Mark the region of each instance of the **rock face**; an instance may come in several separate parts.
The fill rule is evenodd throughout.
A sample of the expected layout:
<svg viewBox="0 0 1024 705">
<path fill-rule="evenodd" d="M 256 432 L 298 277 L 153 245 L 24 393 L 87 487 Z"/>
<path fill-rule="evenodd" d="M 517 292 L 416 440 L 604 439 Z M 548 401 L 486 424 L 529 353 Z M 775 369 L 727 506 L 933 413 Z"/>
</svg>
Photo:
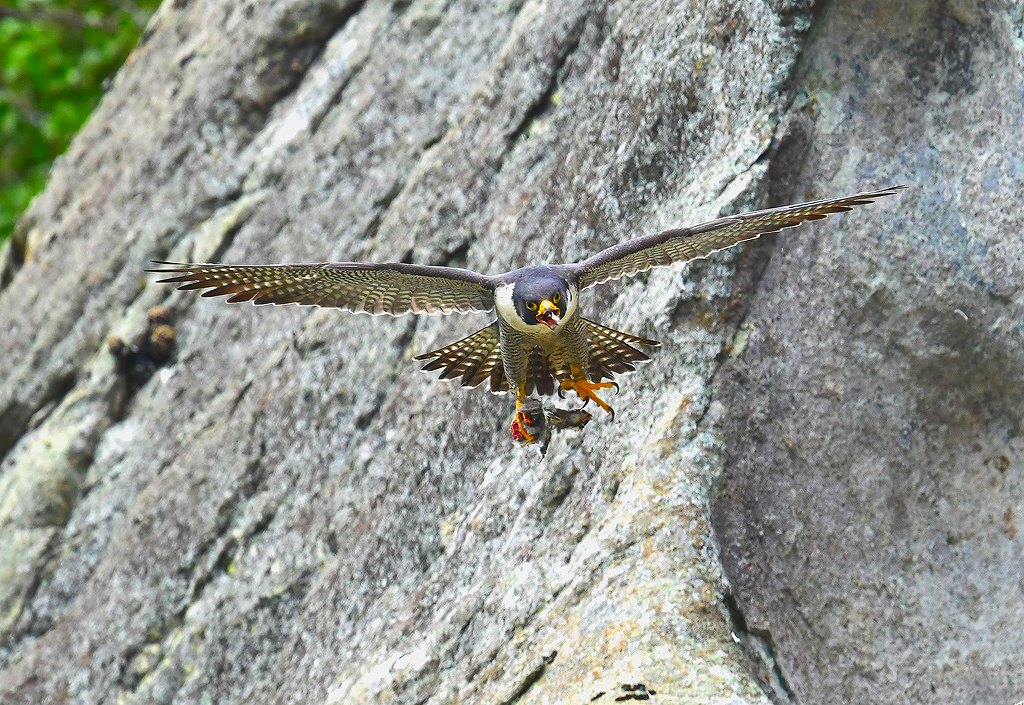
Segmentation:
<svg viewBox="0 0 1024 705">
<path fill-rule="evenodd" d="M 993 2 L 631 2 L 289 0 L 273 3 L 168 0 L 5 250 L 0 277 L 0 455 L 0 703 L 603 703 L 629 698 L 678 703 L 1012 702 L 1024 696 L 1024 553 L 1016 525 L 1024 506 L 1024 249 L 1018 196 L 1024 172 L 1024 12 Z M 318 309 L 231 307 L 159 286 L 141 272 L 149 259 L 233 261 L 411 260 L 498 271 L 530 262 L 573 260 L 625 237 L 749 208 L 906 182 L 915 188 L 891 200 L 692 265 L 597 289 L 588 306 L 593 318 L 663 342 L 652 363 L 624 382 L 614 424 L 598 416 L 583 432 L 557 435 L 545 460 L 508 442 L 510 400 L 437 382 L 417 372 L 411 356 L 486 324 L 484 316 L 378 319 Z"/>
</svg>

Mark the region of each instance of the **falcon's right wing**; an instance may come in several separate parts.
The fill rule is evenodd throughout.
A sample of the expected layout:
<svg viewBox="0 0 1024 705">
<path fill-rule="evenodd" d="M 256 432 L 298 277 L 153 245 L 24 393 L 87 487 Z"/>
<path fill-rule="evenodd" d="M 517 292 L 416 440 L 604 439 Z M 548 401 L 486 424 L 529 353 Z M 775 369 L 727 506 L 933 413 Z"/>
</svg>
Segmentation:
<svg viewBox="0 0 1024 705">
<path fill-rule="evenodd" d="M 443 314 L 490 310 L 494 308 L 492 277 L 458 268 L 397 263 L 340 263 L 261 265 L 190 264 L 167 262 L 154 262 L 167 267 L 147 271 L 175 275 L 157 282 L 179 284 L 182 290 L 205 289 L 203 296 L 229 296 L 228 303 L 251 301 L 256 305 L 289 303 L 338 308 L 355 312 L 396 316 L 408 313 Z"/>
</svg>

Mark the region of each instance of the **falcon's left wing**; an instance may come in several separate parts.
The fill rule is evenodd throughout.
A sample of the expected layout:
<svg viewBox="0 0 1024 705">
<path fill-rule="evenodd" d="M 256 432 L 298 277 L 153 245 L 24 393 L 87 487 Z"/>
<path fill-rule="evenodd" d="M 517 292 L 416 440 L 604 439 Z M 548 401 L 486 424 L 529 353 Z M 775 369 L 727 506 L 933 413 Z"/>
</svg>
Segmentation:
<svg viewBox="0 0 1024 705">
<path fill-rule="evenodd" d="M 464 269 L 399 263 L 340 263 L 261 265 L 190 264 L 167 262 L 154 262 L 167 267 L 147 271 L 174 275 L 157 282 L 182 284 L 179 289 L 205 289 L 203 296 L 229 296 L 228 303 L 251 301 L 255 304 L 296 304 L 339 308 L 355 312 L 397 316 L 407 313 L 446 314 L 455 312 L 486 311 L 494 308 L 493 283 L 490 277 Z"/>
<path fill-rule="evenodd" d="M 797 226 L 806 221 L 822 219 L 831 214 L 848 211 L 856 206 L 868 204 L 879 198 L 895 194 L 907 186 L 895 186 L 890 188 L 838 198 L 825 199 L 725 217 L 692 227 L 668 230 L 655 234 L 641 237 L 611 247 L 569 267 L 578 278 L 580 288 L 585 288 L 611 280 L 634 275 L 657 266 L 664 266 L 706 257 L 713 253 L 782 229 Z"/>
</svg>

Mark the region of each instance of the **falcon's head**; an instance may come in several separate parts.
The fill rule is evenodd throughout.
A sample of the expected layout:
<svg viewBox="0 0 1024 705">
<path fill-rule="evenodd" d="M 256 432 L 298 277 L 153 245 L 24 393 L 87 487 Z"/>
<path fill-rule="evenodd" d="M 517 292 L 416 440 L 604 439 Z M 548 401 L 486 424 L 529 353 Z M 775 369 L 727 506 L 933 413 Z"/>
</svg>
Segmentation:
<svg viewBox="0 0 1024 705">
<path fill-rule="evenodd" d="M 568 282 L 556 275 L 547 273 L 530 273 L 532 274 L 517 281 L 512 294 L 512 300 L 517 314 L 527 325 L 543 325 L 555 330 L 566 315 L 573 298 L 573 292 Z"/>
</svg>

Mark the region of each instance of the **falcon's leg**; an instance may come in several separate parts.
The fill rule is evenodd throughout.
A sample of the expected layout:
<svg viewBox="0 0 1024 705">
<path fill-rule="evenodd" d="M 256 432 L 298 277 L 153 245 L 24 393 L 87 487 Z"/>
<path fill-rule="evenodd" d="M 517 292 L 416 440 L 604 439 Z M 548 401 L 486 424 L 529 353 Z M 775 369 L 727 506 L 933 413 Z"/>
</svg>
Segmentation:
<svg viewBox="0 0 1024 705">
<path fill-rule="evenodd" d="M 583 371 L 574 365 L 570 367 L 571 379 L 563 379 L 560 383 L 561 389 L 574 391 L 585 402 L 592 400 L 601 408 L 610 414 L 614 420 L 614 410 L 605 402 L 597 396 L 596 390 L 618 387 L 615 382 L 592 382 L 587 379 Z"/>
<path fill-rule="evenodd" d="M 529 414 L 525 413 L 522 409 L 523 404 L 527 397 L 525 390 L 525 385 L 519 385 L 517 393 L 516 409 L 514 418 L 510 427 L 510 432 L 514 440 L 521 440 L 527 443 L 533 443 L 537 438 L 529 432 L 528 428 L 534 426 L 534 421 Z"/>
</svg>

